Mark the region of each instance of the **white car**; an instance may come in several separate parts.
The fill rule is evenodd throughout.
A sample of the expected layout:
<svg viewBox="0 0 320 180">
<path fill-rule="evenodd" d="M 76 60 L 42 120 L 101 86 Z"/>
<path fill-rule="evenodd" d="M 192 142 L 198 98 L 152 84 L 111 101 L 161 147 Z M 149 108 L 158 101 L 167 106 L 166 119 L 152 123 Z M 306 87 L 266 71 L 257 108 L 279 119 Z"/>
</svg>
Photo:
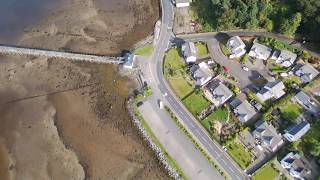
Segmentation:
<svg viewBox="0 0 320 180">
<path fill-rule="evenodd" d="M 162 109 L 164 108 L 164 105 L 162 101 L 160 99 L 159 102 L 159 108 Z"/>
<path fill-rule="evenodd" d="M 225 151 L 227 151 L 227 147 L 226 146 L 222 146 L 222 149 Z"/>
<path fill-rule="evenodd" d="M 249 71 L 249 68 L 245 66 L 244 66 L 241 68 L 245 71 Z"/>
</svg>

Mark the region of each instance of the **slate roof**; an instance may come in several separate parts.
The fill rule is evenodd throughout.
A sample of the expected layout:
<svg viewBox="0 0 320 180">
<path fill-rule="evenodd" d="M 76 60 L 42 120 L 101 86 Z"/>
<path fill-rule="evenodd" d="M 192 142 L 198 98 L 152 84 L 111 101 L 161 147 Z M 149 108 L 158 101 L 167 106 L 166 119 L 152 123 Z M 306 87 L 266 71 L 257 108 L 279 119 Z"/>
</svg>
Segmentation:
<svg viewBox="0 0 320 180">
<path fill-rule="evenodd" d="M 311 65 L 307 63 L 307 64 L 300 66 L 302 67 L 297 67 L 295 73 L 294 71 L 295 75 L 299 76 L 302 82 L 305 83 L 309 82 L 319 75 L 319 71 L 316 69 Z"/>
<path fill-rule="evenodd" d="M 305 93 L 306 92 L 301 91 L 295 95 L 292 99 L 294 101 L 298 103 L 303 107 L 309 111 L 310 112 L 316 115 L 317 114 L 320 112 L 320 108 L 319 104 L 312 99 L 310 99 L 312 98 Z"/>
<path fill-rule="evenodd" d="M 217 81 L 213 81 L 208 84 L 205 89 L 205 94 L 208 99 L 216 106 L 219 106 L 223 104 L 233 96 L 233 92 L 220 81 L 216 80 Z"/>
<path fill-rule="evenodd" d="M 291 126 L 284 131 L 286 132 L 284 136 L 287 140 L 291 142 L 299 140 L 300 138 L 308 132 L 310 128 L 310 124 L 306 121 L 303 121 L 299 123 Z"/>
<path fill-rule="evenodd" d="M 288 170 L 290 175 L 296 178 L 307 179 L 309 179 L 311 172 L 309 169 L 309 165 L 307 161 L 301 156 L 298 153 L 290 152 L 280 161 L 281 166 L 286 169 Z"/>
<path fill-rule="evenodd" d="M 245 44 L 244 43 L 239 36 L 234 36 L 230 38 L 227 42 L 227 48 L 233 53 L 238 53 L 242 51 L 245 47 Z"/>
<path fill-rule="evenodd" d="M 277 99 L 283 96 L 285 93 L 284 91 L 285 87 L 282 81 L 275 80 L 277 81 L 271 81 L 266 84 L 265 85 L 257 94 L 257 96 L 261 101 L 265 101 L 269 99 L 273 98 Z"/>
<path fill-rule="evenodd" d="M 294 63 L 297 58 L 297 54 L 294 53 L 290 51 L 286 50 L 281 50 L 280 54 L 277 56 L 279 57 L 277 57 L 275 62 L 280 65 L 285 67 L 289 67 L 290 66 Z"/>
<path fill-rule="evenodd" d="M 249 56 L 259 59 L 266 60 L 270 57 L 272 50 L 271 48 L 264 45 L 260 44 L 256 42 L 254 42 L 249 53 Z"/>
<path fill-rule="evenodd" d="M 234 112 L 237 118 L 243 123 L 247 122 L 249 120 L 255 115 L 256 115 L 256 112 L 253 106 L 246 100 L 245 100 L 234 109 Z"/>
<path fill-rule="evenodd" d="M 278 134 L 276 130 L 273 126 L 268 124 L 267 122 L 260 120 L 255 124 L 255 128 L 256 128 L 252 133 L 254 137 L 261 141 L 263 147 L 265 147 L 274 152 L 283 144 L 283 142 L 281 134 Z"/>
<path fill-rule="evenodd" d="M 192 73 L 193 78 L 196 80 L 196 85 L 202 86 L 203 85 L 209 81 L 212 77 L 213 76 L 213 72 L 207 64 L 208 63 L 202 62 L 201 63 L 193 65 L 190 70 Z"/>
</svg>

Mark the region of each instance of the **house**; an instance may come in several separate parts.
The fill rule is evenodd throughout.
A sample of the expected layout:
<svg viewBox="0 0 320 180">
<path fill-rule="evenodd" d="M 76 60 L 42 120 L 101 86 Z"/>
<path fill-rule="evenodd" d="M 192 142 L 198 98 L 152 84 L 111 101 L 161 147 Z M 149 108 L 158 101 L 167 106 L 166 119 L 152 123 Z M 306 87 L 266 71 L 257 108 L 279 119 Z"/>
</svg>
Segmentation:
<svg viewBox="0 0 320 180">
<path fill-rule="evenodd" d="M 190 4 L 189 0 L 176 0 L 176 7 L 178 8 L 182 7 L 186 7 L 190 6 Z"/>
<path fill-rule="evenodd" d="M 285 143 L 283 142 L 281 134 L 278 134 L 276 130 L 272 125 L 267 123 L 267 122 L 261 120 L 255 123 L 255 129 L 252 133 L 257 142 L 258 149 L 262 150 L 265 149 L 271 152 L 275 152 Z"/>
<path fill-rule="evenodd" d="M 320 116 L 320 106 L 318 102 L 317 102 L 312 98 L 305 93 L 306 92 L 301 91 L 293 97 L 292 100 L 297 103 L 301 105 L 302 107 L 315 116 Z"/>
<path fill-rule="evenodd" d="M 226 45 L 229 50 L 232 54 L 228 57 L 233 58 L 238 58 L 245 54 L 246 52 L 245 46 L 246 47 L 244 43 L 240 38 L 239 36 L 234 36 L 232 37 L 228 40 Z"/>
<path fill-rule="evenodd" d="M 234 113 L 241 123 L 246 123 L 248 121 L 257 114 L 257 113 L 252 105 L 246 100 L 244 101 L 242 101 L 236 108 L 235 107 L 233 111 Z"/>
<path fill-rule="evenodd" d="M 210 68 L 206 62 L 201 62 L 201 63 L 193 65 L 190 69 L 193 78 L 196 82 L 197 87 L 198 86 L 202 86 L 211 80 L 213 76 L 213 72 Z"/>
<path fill-rule="evenodd" d="M 254 42 L 249 53 L 249 56 L 254 58 L 257 59 L 266 60 L 270 57 L 272 50 L 272 49 L 264 45 L 260 44 L 256 42 Z"/>
<path fill-rule="evenodd" d="M 263 102 L 267 100 L 272 98 L 277 99 L 281 97 L 285 94 L 285 90 L 284 92 L 285 87 L 282 81 L 276 81 L 278 80 L 269 82 L 256 94 L 257 98 Z"/>
<path fill-rule="evenodd" d="M 136 55 L 135 55 L 132 53 L 126 53 L 124 57 L 125 60 L 123 64 L 123 67 L 129 69 L 133 69 L 135 65 Z"/>
<path fill-rule="evenodd" d="M 290 51 L 286 50 L 281 50 L 280 52 L 278 51 L 274 51 L 273 56 L 272 54 L 271 59 L 275 60 L 275 62 L 281 66 L 285 67 L 289 67 L 294 63 L 297 58 L 297 54 L 294 53 Z"/>
<path fill-rule="evenodd" d="M 211 82 L 205 87 L 204 92 L 204 93 L 207 99 L 213 103 L 216 107 L 218 107 L 222 105 L 227 101 L 233 96 L 233 92 L 220 81 L 218 80 L 216 80 Z"/>
<path fill-rule="evenodd" d="M 307 83 L 311 81 L 316 77 L 319 75 L 319 71 L 316 69 L 311 65 L 307 63 L 307 64 L 302 65 L 300 64 L 295 67 L 293 71 L 296 76 L 300 77 L 301 82 L 303 83 Z"/>
<path fill-rule="evenodd" d="M 183 57 L 184 55 L 185 60 L 188 64 L 193 63 L 195 63 L 197 58 L 197 56 L 196 58 L 197 52 L 196 47 L 194 42 L 187 42 L 183 44 L 182 47 Z"/>
<path fill-rule="evenodd" d="M 301 121 L 300 123 L 293 125 L 286 129 L 285 132 L 284 136 L 288 141 L 293 142 L 298 140 L 304 135 L 308 132 L 311 126 L 310 125 L 307 121 Z"/>
<path fill-rule="evenodd" d="M 311 174 L 311 170 L 310 170 L 308 161 L 306 161 L 306 159 L 298 154 L 299 153 L 289 152 L 280 162 L 281 166 L 289 172 L 290 176 L 291 176 L 295 179 L 303 180 L 308 179 L 310 179 Z"/>
</svg>

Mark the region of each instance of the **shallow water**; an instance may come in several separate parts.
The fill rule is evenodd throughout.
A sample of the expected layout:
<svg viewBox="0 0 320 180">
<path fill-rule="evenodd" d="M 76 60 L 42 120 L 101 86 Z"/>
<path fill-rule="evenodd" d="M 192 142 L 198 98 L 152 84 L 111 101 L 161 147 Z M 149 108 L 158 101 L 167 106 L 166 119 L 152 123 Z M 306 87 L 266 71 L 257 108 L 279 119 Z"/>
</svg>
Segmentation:
<svg viewBox="0 0 320 180">
<path fill-rule="evenodd" d="M 26 28 L 34 24 L 39 23 L 43 19 L 50 15 L 54 11 L 58 10 L 66 4 L 67 0 L 1 0 L 0 7 L 0 43 L 13 43 L 18 40 L 23 33 Z"/>
</svg>

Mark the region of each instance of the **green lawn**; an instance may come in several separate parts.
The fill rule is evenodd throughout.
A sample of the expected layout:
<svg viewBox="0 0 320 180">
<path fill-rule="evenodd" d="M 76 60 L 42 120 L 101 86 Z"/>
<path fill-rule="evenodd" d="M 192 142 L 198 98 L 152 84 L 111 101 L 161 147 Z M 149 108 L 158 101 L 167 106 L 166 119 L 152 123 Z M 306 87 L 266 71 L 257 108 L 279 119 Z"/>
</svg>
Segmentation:
<svg viewBox="0 0 320 180">
<path fill-rule="evenodd" d="M 272 164 L 269 162 L 267 165 L 260 169 L 254 174 L 253 179 L 254 180 L 272 180 L 279 176 L 279 174 L 278 170 L 276 170 L 273 166 L 272 168 Z"/>
<path fill-rule="evenodd" d="M 137 49 L 135 52 L 136 55 L 147 56 L 151 55 L 153 51 L 154 47 L 152 46 L 154 45 L 148 44 L 142 47 Z"/>
<path fill-rule="evenodd" d="M 168 78 L 168 80 L 175 93 L 176 93 L 179 98 L 183 98 L 184 97 L 193 91 L 193 89 L 191 85 L 182 77 L 178 78 Z"/>
<path fill-rule="evenodd" d="M 174 70 L 178 70 L 185 67 L 185 63 L 183 61 L 182 57 L 180 57 L 180 56 L 177 49 L 175 48 L 171 49 L 167 52 L 165 59 L 165 65 L 164 63 L 165 68 L 172 68 Z"/>
<path fill-rule="evenodd" d="M 203 120 L 202 119 L 201 123 L 207 130 L 211 134 L 213 134 L 213 132 L 211 132 L 211 128 L 210 127 L 214 121 L 226 122 L 228 118 L 228 110 L 224 108 L 221 108 L 217 109 L 217 110 L 213 112 Z"/>
<path fill-rule="evenodd" d="M 280 106 L 281 112 L 281 118 L 284 120 L 291 121 L 291 122 L 295 120 L 295 119 L 299 117 L 299 116 L 302 112 L 301 107 L 297 104 L 294 103 L 290 101 L 291 102 L 289 102 L 283 106 Z"/>
<path fill-rule="evenodd" d="M 203 110 L 209 106 L 210 104 L 202 94 L 203 93 L 199 93 L 193 92 L 193 93 L 183 100 L 184 105 L 188 108 L 191 113 L 196 116 L 196 115 L 200 114 Z"/>
<path fill-rule="evenodd" d="M 231 53 L 227 47 L 222 43 L 220 43 L 220 47 L 222 52 L 223 52 L 224 55 L 229 57 L 229 56 Z"/>
<path fill-rule="evenodd" d="M 164 67 L 164 72 L 165 76 L 178 97 L 182 98 L 184 97 L 193 91 L 193 87 L 187 81 L 184 77 L 186 74 L 186 70 L 185 68 L 186 66 L 179 54 L 178 49 L 174 48 L 168 51 L 165 58 Z"/>
<path fill-rule="evenodd" d="M 197 56 L 199 57 L 203 57 L 208 56 L 208 49 L 206 44 L 202 43 L 198 43 L 196 44 L 197 52 Z"/>
<path fill-rule="evenodd" d="M 228 144 L 227 147 L 229 155 L 235 160 L 240 167 L 244 169 L 248 167 L 249 166 L 251 162 L 252 156 L 246 149 L 244 145 L 241 144 L 236 142 L 237 141 L 232 141 L 232 143 Z"/>
</svg>

